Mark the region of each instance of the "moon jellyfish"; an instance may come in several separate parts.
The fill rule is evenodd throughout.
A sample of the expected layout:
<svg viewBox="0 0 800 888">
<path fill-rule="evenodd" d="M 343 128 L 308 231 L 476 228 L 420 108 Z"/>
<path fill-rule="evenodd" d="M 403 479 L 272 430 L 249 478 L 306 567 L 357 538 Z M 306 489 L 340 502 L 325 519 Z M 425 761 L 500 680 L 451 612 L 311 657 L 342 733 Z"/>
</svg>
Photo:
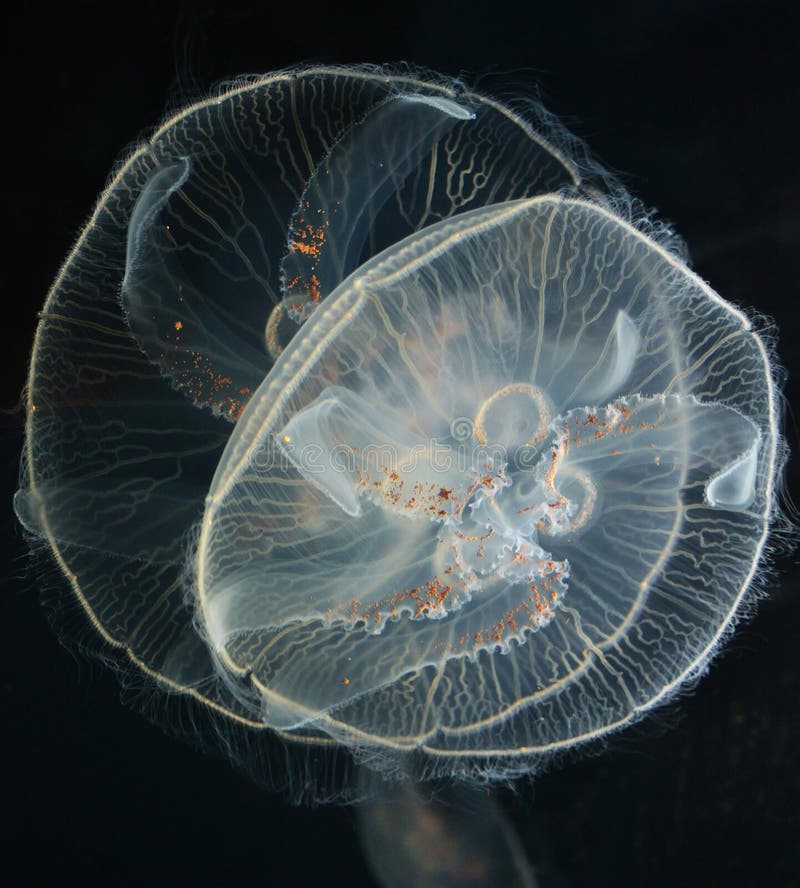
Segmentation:
<svg viewBox="0 0 800 888">
<path fill-rule="evenodd" d="M 776 481 L 782 455 L 772 357 L 754 322 L 692 273 L 678 238 L 648 214 L 538 104 L 497 102 L 454 80 L 392 69 L 316 67 L 243 80 L 176 114 L 124 158 L 48 294 L 34 344 L 28 386 L 27 436 L 15 509 L 26 529 L 53 557 L 106 659 L 192 706 L 191 733 L 219 746 L 257 777 L 301 799 L 357 799 L 370 780 L 497 782 L 539 773 L 558 752 L 579 749 L 638 720 L 702 674 L 749 602 L 776 508 Z"/>
<path fill-rule="evenodd" d="M 221 676 L 236 697 L 276 730 L 321 729 L 345 744 L 350 737 L 393 754 L 422 747 L 442 770 L 463 755 L 510 757 L 491 766 L 497 771 L 618 727 L 646 711 L 704 663 L 750 577 L 764 529 L 760 460 L 770 432 L 750 405 L 765 405 L 763 350 L 743 319 L 661 249 L 604 207 L 581 198 L 545 195 L 470 210 L 411 235 L 361 266 L 317 309 L 254 395 L 230 438 L 208 493 L 194 559 L 198 620 Z"/>
</svg>

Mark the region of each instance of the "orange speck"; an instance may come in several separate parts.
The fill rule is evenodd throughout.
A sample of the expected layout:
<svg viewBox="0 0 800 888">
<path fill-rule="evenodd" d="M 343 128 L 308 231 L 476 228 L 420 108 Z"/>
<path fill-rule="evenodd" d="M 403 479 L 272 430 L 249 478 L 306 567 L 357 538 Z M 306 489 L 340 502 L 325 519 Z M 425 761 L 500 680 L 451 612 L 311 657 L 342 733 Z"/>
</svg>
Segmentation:
<svg viewBox="0 0 800 888">
<path fill-rule="evenodd" d="M 348 677 L 344 677 L 341 682 L 342 686 L 347 686 L 350 684 L 350 680 Z"/>
<path fill-rule="evenodd" d="M 182 322 L 179 320 L 174 322 L 174 327 L 176 331 L 180 331 L 181 330 L 183 326 Z"/>
</svg>

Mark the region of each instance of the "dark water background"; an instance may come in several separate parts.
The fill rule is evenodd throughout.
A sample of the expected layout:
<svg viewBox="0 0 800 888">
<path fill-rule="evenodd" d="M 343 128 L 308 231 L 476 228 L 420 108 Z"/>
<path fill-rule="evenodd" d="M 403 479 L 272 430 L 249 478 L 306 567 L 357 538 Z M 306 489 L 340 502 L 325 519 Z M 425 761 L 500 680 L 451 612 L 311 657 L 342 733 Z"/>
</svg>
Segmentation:
<svg viewBox="0 0 800 888">
<path fill-rule="evenodd" d="M 302 3 L 72 3 L 53 13 L 31 2 L 6 12 L 6 76 L 3 181 L 5 241 L 0 308 L 2 409 L 14 409 L 23 380 L 37 309 L 121 149 L 158 120 L 167 106 L 236 73 L 266 71 L 301 61 L 342 62 L 408 60 L 466 78 L 488 92 L 530 92 L 537 83 L 543 100 L 648 204 L 659 208 L 689 243 L 696 271 L 728 299 L 771 315 L 780 330 L 779 355 L 789 371 L 788 405 L 800 403 L 800 185 L 797 118 L 800 107 L 800 19 L 790 3 L 690 2 L 472 4 L 436 2 L 377 4 L 361 11 Z M 12 412 L 0 415 L 2 477 L 0 634 L 0 790 L 6 822 L 0 833 L 0 883 L 47 886 L 61 880 L 84 885 L 373 885 L 358 850 L 352 811 L 291 809 L 226 767 L 170 738 L 121 704 L 115 678 L 61 649 L 22 573 L 22 543 L 8 504 L 14 488 L 23 417 Z M 777 585 L 695 691 L 642 728 L 615 739 L 609 751 L 554 770 L 508 803 L 545 886 L 612 885 L 800 885 L 800 574 L 791 556 L 780 561 Z M 800 450 L 792 412 L 787 430 L 793 450 Z M 787 480 L 798 497 L 798 466 L 791 464 Z"/>
</svg>

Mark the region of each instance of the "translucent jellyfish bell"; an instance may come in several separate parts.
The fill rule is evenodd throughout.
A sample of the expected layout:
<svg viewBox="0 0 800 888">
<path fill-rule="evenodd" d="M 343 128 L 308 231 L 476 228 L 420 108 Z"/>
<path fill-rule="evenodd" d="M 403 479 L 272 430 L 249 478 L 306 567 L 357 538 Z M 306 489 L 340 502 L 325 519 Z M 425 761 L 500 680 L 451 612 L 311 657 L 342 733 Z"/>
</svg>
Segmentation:
<svg viewBox="0 0 800 888">
<path fill-rule="evenodd" d="M 33 350 L 22 480 L 14 505 L 26 529 L 45 543 L 86 614 L 98 649 L 117 649 L 119 664 L 198 704 L 199 715 L 217 727 L 221 746 L 257 776 L 314 799 L 359 795 L 351 780 L 316 774 L 309 748 L 355 755 L 370 770 L 414 777 L 504 778 L 537 772 L 553 751 L 572 748 L 637 720 L 703 670 L 743 607 L 774 516 L 779 447 L 773 368 L 763 342 L 748 319 L 692 274 L 665 230 L 632 214 L 633 203 L 542 110 L 529 103 L 525 115 L 450 80 L 381 69 L 307 68 L 245 81 L 170 118 L 120 166 L 48 295 Z M 277 737 L 298 753 L 285 775 L 268 753 Z"/>
<path fill-rule="evenodd" d="M 204 632 L 228 685 L 276 730 L 316 729 L 392 751 L 423 747 L 446 769 L 446 757 L 471 754 L 528 758 L 616 729 L 651 708 L 704 665 L 739 602 L 763 543 L 773 441 L 765 406 L 765 352 L 745 317 L 722 301 L 677 259 L 603 206 L 580 198 L 544 196 L 475 209 L 410 236 L 359 268 L 321 305 L 257 391 L 228 443 L 210 489 L 196 553 L 196 589 Z"/>
</svg>

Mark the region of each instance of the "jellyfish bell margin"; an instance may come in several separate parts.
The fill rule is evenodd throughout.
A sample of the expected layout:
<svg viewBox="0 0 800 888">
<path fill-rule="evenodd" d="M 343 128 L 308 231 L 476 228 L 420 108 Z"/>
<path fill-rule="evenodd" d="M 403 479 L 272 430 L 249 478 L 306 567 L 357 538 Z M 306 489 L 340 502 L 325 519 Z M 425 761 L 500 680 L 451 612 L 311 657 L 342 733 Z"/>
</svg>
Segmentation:
<svg viewBox="0 0 800 888">
<path fill-rule="evenodd" d="M 529 104 L 527 117 L 450 79 L 374 68 L 303 68 L 247 80 L 172 116 L 119 167 L 48 295 L 35 341 L 29 378 L 27 434 L 16 511 L 26 530 L 51 552 L 101 644 L 120 650 L 121 672 L 149 678 L 172 694 L 162 708 L 152 695 L 145 706 L 157 720 L 223 751 L 257 779 L 311 801 L 361 796 L 366 784 L 347 775 L 350 756 L 378 775 L 498 781 L 539 772 L 554 755 L 582 747 L 641 718 L 703 672 L 736 621 L 750 607 L 770 528 L 780 523 L 775 486 L 784 457 L 776 406 L 777 365 L 751 321 L 690 272 L 670 231 L 634 214 L 636 205 L 544 111 Z"/>
</svg>

